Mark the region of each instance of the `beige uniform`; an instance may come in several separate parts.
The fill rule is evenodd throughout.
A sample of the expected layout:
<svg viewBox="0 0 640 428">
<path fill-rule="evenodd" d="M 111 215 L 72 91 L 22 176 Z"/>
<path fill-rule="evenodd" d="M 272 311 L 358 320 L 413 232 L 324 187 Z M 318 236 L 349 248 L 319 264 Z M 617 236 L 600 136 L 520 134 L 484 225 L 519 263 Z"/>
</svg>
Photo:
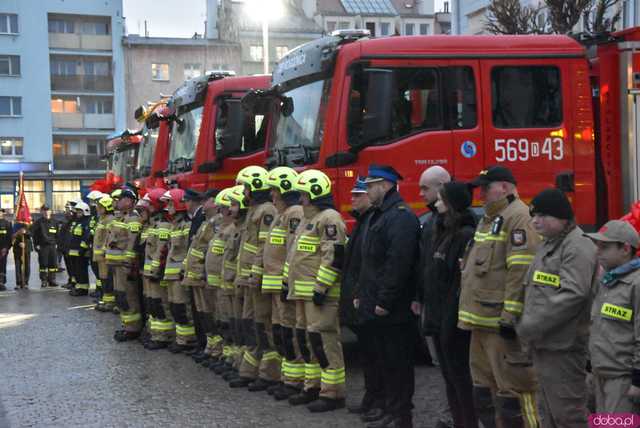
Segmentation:
<svg viewBox="0 0 640 428">
<path fill-rule="evenodd" d="M 287 208 L 275 218 L 267 236 L 264 247 L 263 263 L 262 294 L 272 294 L 272 335 L 276 351 L 281 359 L 281 373 L 280 380 L 284 383 L 296 388 L 301 388 L 304 382 L 305 364 L 294 336 L 296 319 L 295 308 L 295 302 L 281 300 L 281 293 L 283 288 L 284 270 L 287 254 L 293 246 L 295 239 L 295 233 L 304 216 L 302 206 L 294 205 Z"/>
<path fill-rule="evenodd" d="M 320 211 L 317 207 L 304 207 L 304 220 L 297 228 L 295 240 L 288 255 L 285 270 L 285 277 L 289 287 L 289 299 L 296 301 L 296 335 L 300 349 L 305 362 L 305 391 L 320 388 L 320 396 L 330 399 L 342 399 L 345 395 L 345 370 L 340 335 L 338 308 L 340 293 L 340 270 L 334 266 L 336 246 L 344 245 L 346 241 L 346 227 L 339 213 L 331 208 Z M 313 292 L 325 293 L 327 297 L 323 305 L 317 306 L 312 302 Z"/>
<path fill-rule="evenodd" d="M 635 258 L 636 268 L 612 278 L 610 271 L 605 275 L 597 286 L 597 291 L 592 308 L 591 317 L 591 326 L 589 348 L 595 387 L 596 411 L 600 413 L 640 413 L 640 405 L 631 401 L 627 394 L 632 382 L 632 373 L 640 370 L 640 289 L 640 260 Z"/>
<path fill-rule="evenodd" d="M 182 282 L 183 286 L 190 286 L 193 290 L 195 309 L 198 313 L 198 318 L 200 321 L 207 340 L 204 352 L 208 355 L 214 354 L 219 355 L 222 351 L 222 338 L 219 333 L 215 320 L 216 296 L 216 290 L 207 286 L 207 280 L 205 268 L 205 259 L 210 241 L 212 241 L 216 230 L 222 217 L 217 215 L 212 218 L 205 220 L 200 226 L 192 240 L 184 263 L 185 269 L 185 274 Z"/>
<path fill-rule="evenodd" d="M 235 222 L 235 231 L 232 237 L 227 241 L 228 247 L 225 246 L 223 269 L 223 281 L 230 277 L 232 282 L 231 289 L 233 290 L 232 299 L 232 309 L 233 321 L 232 326 L 235 325 L 234 331 L 236 336 L 235 341 L 236 345 L 232 355 L 233 364 L 234 368 L 239 368 L 243 360 L 244 351 L 247 347 L 247 336 L 250 332 L 246 329 L 242 319 L 244 302 L 245 287 L 241 286 L 240 271 L 240 257 L 242 241 L 247 225 L 248 217 L 248 212 L 245 216 Z"/>
<path fill-rule="evenodd" d="M 260 377 L 266 380 L 279 380 L 280 359 L 277 353 L 273 351 L 273 339 L 271 335 L 271 296 L 261 293 L 260 286 L 262 279 L 262 261 L 264 245 L 269 230 L 277 213 L 274 205 L 270 202 L 266 202 L 259 205 L 252 206 L 247 214 L 246 228 L 242 236 L 239 258 L 239 275 L 236 279 L 238 285 L 244 288 L 244 296 L 242 320 L 246 332 L 247 348 L 244 353 L 239 372 L 240 377 L 247 379 L 255 379 Z M 260 368 L 264 363 L 268 367 L 261 372 Z"/>
<path fill-rule="evenodd" d="M 532 349 L 534 367 L 539 381 L 540 396 L 546 417 L 542 421 L 542 427 L 587 427 L 587 416 L 585 382 L 590 309 L 598 271 L 595 246 L 579 227 L 570 225 L 568 230 L 556 238 L 545 239 L 538 249 L 525 279 L 525 304 L 523 313 L 517 325 L 518 336 Z"/>
<path fill-rule="evenodd" d="M 513 326 L 521 314 L 524 306 L 524 283 L 529 266 L 533 260 L 540 239 L 531 227 L 528 207 L 518 198 L 510 196 L 499 201 L 485 205 L 485 214 L 478 224 L 477 229 L 463 260 L 458 319 L 459 328 L 472 331 L 470 350 L 470 365 L 474 388 L 475 402 L 478 416 L 485 426 L 493 426 L 497 418 L 505 427 L 523 419 L 526 427 L 533 428 L 539 424 L 535 396 L 537 385 L 530 357 L 523 351 L 519 339 L 506 339 L 499 335 L 499 325 Z"/>
<path fill-rule="evenodd" d="M 167 282 L 168 292 L 168 298 L 170 305 L 172 315 L 175 322 L 176 344 L 186 346 L 193 346 L 196 342 L 196 335 L 191 307 L 190 296 L 187 288 L 180 283 L 184 273 L 183 268 L 189 245 L 188 241 L 191 222 L 184 213 L 178 213 L 172 223 L 169 246 L 163 278 Z"/>
<path fill-rule="evenodd" d="M 164 218 L 163 213 L 156 213 L 151 219 L 145 246 L 145 258 L 143 272 L 143 280 L 150 291 L 151 299 L 149 314 L 149 330 L 151 334 L 151 340 L 158 342 L 170 342 L 174 340 L 175 332 L 175 324 L 171 313 L 168 295 L 168 282 L 162 280 L 170 238 L 172 224 Z"/>
<path fill-rule="evenodd" d="M 115 306 L 115 297 L 113 287 L 113 277 L 106 262 L 105 256 L 106 242 L 110 228 L 115 218 L 112 214 L 107 214 L 99 218 L 96 226 L 93 243 L 93 260 L 98 266 L 98 278 L 102 286 L 102 294 L 100 304 L 110 307 Z"/>
<path fill-rule="evenodd" d="M 118 306 L 124 330 L 130 332 L 139 332 L 142 328 L 142 319 L 139 295 L 139 284 L 136 278 L 137 274 L 135 246 L 142 228 L 140 216 L 133 210 L 129 213 L 120 213 L 113 221 L 106 240 L 106 250 L 105 257 L 107 264 L 111 266 L 113 270 L 116 305 Z"/>
</svg>

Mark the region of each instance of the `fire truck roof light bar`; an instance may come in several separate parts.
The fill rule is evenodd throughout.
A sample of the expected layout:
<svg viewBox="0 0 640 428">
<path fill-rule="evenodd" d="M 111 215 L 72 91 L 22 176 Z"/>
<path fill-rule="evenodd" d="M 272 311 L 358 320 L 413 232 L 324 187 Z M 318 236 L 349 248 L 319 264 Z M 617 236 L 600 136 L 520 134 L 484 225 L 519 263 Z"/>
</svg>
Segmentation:
<svg viewBox="0 0 640 428">
<path fill-rule="evenodd" d="M 344 39 L 356 39 L 363 38 L 372 36 L 370 30 L 366 29 L 342 29 L 340 30 L 336 30 L 330 33 L 330 36 L 343 38 Z"/>
</svg>

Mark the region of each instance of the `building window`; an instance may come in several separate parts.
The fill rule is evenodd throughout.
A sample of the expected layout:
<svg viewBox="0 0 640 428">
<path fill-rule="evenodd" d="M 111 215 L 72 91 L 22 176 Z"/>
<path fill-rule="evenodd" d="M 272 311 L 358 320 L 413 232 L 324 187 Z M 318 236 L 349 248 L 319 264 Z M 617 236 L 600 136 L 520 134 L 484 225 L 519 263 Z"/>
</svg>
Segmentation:
<svg viewBox="0 0 640 428">
<path fill-rule="evenodd" d="M 366 22 L 365 24 L 365 28 L 370 31 L 370 33 L 372 37 L 376 37 L 376 26 L 375 22 Z"/>
<path fill-rule="evenodd" d="M 289 50 L 287 46 L 277 46 L 276 49 L 276 59 L 279 60 L 283 58 L 288 52 Z"/>
<path fill-rule="evenodd" d="M 263 59 L 263 47 L 261 46 L 254 45 L 250 46 L 250 57 L 252 61 L 262 61 Z"/>
<path fill-rule="evenodd" d="M 52 19 L 48 21 L 48 33 L 66 33 L 70 34 L 75 32 L 74 22 L 72 21 L 57 19 Z"/>
<path fill-rule="evenodd" d="M 185 80 L 187 80 L 199 77 L 202 75 L 202 65 L 198 63 L 185 63 L 184 66 L 184 76 Z"/>
<path fill-rule="evenodd" d="M 405 35 L 410 36 L 410 35 L 414 35 L 415 24 L 411 23 L 406 23 L 405 26 Z"/>
<path fill-rule="evenodd" d="M 51 109 L 52 113 L 78 113 L 78 99 L 64 99 L 58 98 L 51 100 Z"/>
<path fill-rule="evenodd" d="M 154 63 L 151 65 L 152 73 L 152 80 L 161 81 L 169 81 L 169 64 L 163 63 Z"/>
<path fill-rule="evenodd" d="M 336 30 L 337 21 L 326 21 L 326 30 L 329 34 L 330 33 Z"/>
<path fill-rule="evenodd" d="M 21 105 L 21 97 L 0 96 L 0 116 L 22 116 Z"/>
<path fill-rule="evenodd" d="M 0 137 L 0 154 L 3 156 L 23 156 L 23 146 L 24 142 L 22 137 Z"/>
<path fill-rule="evenodd" d="M 390 30 L 390 24 L 386 22 L 382 22 L 380 25 L 380 35 L 382 36 L 386 36 L 390 35 L 389 28 Z"/>
<path fill-rule="evenodd" d="M 20 57 L 13 55 L 0 55 L 0 76 L 20 76 Z"/>
<path fill-rule="evenodd" d="M 85 75 L 98 76 L 110 76 L 110 63 L 106 61 L 89 61 L 83 63 Z"/>
<path fill-rule="evenodd" d="M 85 113 L 92 114 L 113 114 L 113 107 L 112 100 L 106 99 L 94 99 L 88 100 L 85 104 Z"/>
<path fill-rule="evenodd" d="M 349 21 L 340 21 L 338 24 L 338 29 L 349 29 L 350 27 L 351 26 Z"/>
<path fill-rule="evenodd" d="M 56 76 L 73 76 L 78 74 L 77 71 L 76 62 L 71 60 L 52 59 L 50 66 L 50 74 Z"/>
<path fill-rule="evenodd" d="M 80 182 L 79 180 L 53 180 L 52 187 L 52 210 L 59 212 L 64 211 L 65 204 L 70 200 L 78 199 L 81 197 Z"/>
<path fill-rule="evenodd" d="M 429 33 L 429 24 L 423 23 L 422 25 L 421 23 L 419 27 L 420 35 L 428 35 Z"/>
<path fill-rule="evenodd" d="M 18 16 L 15 14 L 0 14 L 0 34 L 18 34 Z"/>
<path fill-rule="evenodd" d="M 24 180 L 24 186 L 25 198 L 29 207 L 38 208 L 45 204 L 45 184 L 44 180 Z M 17 195 L 19 191 L 19 183 L 16 179 L 16 183 L 15 190 Z"/>
<path fill-rule="evenodd" d="M 83 22 L 81 28 L 82 34 L 93 35 L 109 35 L 109 24 L 102 22 Z"/>
</svg>

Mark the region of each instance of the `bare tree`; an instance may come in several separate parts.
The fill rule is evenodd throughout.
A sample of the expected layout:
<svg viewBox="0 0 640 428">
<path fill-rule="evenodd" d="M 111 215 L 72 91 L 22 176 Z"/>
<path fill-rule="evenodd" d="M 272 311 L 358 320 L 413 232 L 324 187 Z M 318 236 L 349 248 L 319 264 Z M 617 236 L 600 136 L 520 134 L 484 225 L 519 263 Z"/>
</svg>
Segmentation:
<svg viewBox="0 0 640 428">
<path fill-rule="evenodd" d="M 586 29 L 589 33 L 596 34 L 615 31 L 617 25 L 621 18 L 622 9 L 620 6 L 622 0 L 596 0 L 595 6 L 592 14 L 585 15 L 585 19 Z M 613 10 L 612 14 L 608 13 Z"/>
<path fill-rule="evenodd" d="M 548 10 L 548 18 L 553 32 L 560 34 L 567 34 L 571 33 L 573 29 L 585 12 L 590 11 L 594 0 L 543 0 Z"/>
<path fill-rule="evenodd" d="M 546 27 L 544 20 L 540 19 L 541 13 L 541 7 L 522 6 L 519 0 L 492 0 L 488 7 L 487 16 L 487 21 L 485 25 L 485 29 L 492 34 L 540 34 L 545 33 Z"/>
</svg>

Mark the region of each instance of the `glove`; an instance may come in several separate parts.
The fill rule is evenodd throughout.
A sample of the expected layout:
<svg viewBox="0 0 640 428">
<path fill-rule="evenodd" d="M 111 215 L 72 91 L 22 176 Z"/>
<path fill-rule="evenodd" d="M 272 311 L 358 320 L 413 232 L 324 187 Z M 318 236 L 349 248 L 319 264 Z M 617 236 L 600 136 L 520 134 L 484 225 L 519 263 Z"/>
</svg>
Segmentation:
<svg viewBox="0 0 640 428">
<path fill-rule="evenodd" d="M 40 245 L 36 245 L 35 248 L 35 250 L 39 252 L 40 250 Z"/>
<path fill-rule="evenodd" d="M 281 302 L 286 303 L 287 301 L 288 294 L 289 292 L 288 283 L 284 282 L 281 291 L 280 298 Z"/>
<path fill-rule="evenodd" d="M 326 294 L 315 291 L 314 291 L 312 300 L 315 306 L 322 306 L 324 303 L 326 299 Z"/>
<path fill-rule="evenodd" d="M 501 337 L 507 340 L 515 340 L 517 337 L 516 331 L 515 331 L 514 327 L 508 324 L 501 322 L 499 322 L 499 333 Z"/>
</svg>

